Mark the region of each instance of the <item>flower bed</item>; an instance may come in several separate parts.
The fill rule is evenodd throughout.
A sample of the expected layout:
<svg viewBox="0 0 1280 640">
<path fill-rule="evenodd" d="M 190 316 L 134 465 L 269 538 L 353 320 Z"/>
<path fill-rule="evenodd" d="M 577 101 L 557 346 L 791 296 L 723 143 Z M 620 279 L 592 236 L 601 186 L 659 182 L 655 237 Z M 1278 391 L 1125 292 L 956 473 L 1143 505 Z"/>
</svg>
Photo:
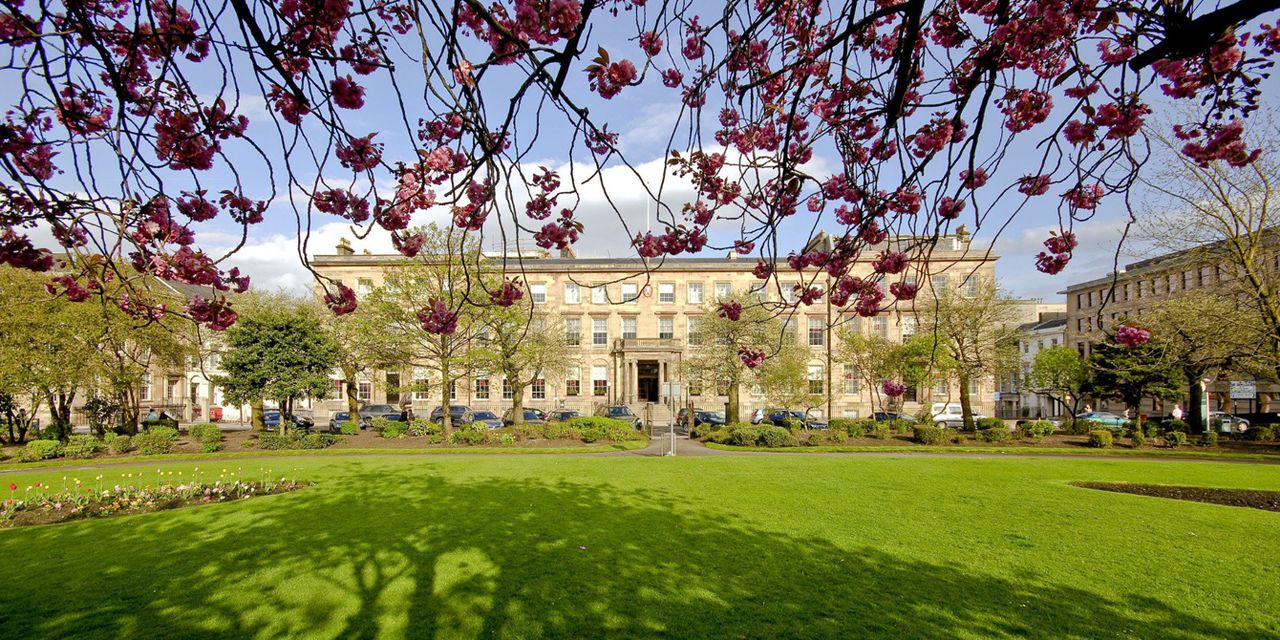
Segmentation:
<svg viewBox="0 0 1280 640">
<path fill-rule="evenodd" d="M 281 478 L 277 480 L 248 481 L 244 480 L 205 482 L 195 479 L 187 483 L 162 483 L 154 485 L 116 485 L 106 488 L 86 486 L 77 478 L 71 486 L 54 491 L 38 482 L 26 487 L 24 491 L 15 483 L 8 484 L 10 497 L 0 504 L 0 528 L 62 522 L 70 520 L 143 513 L 194 505 L 229 501 L 292 491 L 304 487 L 306 483 Z M 98 475 L 95 480 L 100 486 L 104 476 Z"/>
</svg>

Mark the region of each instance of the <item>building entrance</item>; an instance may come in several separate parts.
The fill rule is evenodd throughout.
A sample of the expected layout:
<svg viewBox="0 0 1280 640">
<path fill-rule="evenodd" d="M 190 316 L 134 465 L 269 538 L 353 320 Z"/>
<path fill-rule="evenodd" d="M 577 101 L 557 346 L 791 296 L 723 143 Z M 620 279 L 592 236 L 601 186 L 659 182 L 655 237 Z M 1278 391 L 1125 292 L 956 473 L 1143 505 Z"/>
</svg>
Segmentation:
<svg viewBox="0 0 1280 640">
<path fill-rule="evenodd" d="M 659 365 L 657 361 L 649 360 L 637 361 L 637 397 L 640 402 L 659 402 Z"/>
</svg>

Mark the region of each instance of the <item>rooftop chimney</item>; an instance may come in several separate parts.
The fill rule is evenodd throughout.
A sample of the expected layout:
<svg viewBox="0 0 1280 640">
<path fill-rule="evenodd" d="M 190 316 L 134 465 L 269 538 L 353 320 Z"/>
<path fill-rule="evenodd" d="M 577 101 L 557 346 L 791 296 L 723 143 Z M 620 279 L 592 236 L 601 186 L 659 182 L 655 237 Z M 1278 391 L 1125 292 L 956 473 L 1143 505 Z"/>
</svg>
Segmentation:
<svg viewBox="0 0 1280 640">
<path fill-rule="evenodd" d="M 336 254 L 342 256 L 349 256 L 354 255 L 354 251 L 347 238 L 341 238 L 336 247 Z"/>
<path fill-rule="evenodd" d="M 576 254 L 571 246 L 566 246 L 560 250 L 559 254 L 560 258 L 571 259 L 576 258 Z"/>
</svg>

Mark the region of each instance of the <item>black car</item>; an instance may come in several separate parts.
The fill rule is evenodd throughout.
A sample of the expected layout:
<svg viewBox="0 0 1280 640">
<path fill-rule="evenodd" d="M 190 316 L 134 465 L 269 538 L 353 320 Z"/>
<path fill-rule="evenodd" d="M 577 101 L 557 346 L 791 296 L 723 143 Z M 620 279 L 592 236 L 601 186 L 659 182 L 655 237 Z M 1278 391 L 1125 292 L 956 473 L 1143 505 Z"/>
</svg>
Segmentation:
<svg viewBox="0 0 1280 640">
<path fill-rule="evenodd" d="M 523 419 L 520 421 L 524 424 L 539 425 L 547 424 L 545 414 L 536 409 L 527 408 L 522 409 Z M 514 408 L 509 408 L 502 414 L 502 423 L 507 426 L 515 425 L 514 412 Z"/>
<path fill-rule="evenodd" d="M 872 415 L 872 419 L 878 422 L 885 421 L 894 422 L 892 421 L 916 422 L 915 418 L 909 415 L 892 412 L 874 412 Z"/>
<path fill-rule="evenodd" d="M 547 414 L 546 419 L 549 422 L 562 422 L 567 421 L 573 418 L 582 417 L 581 413 L 575 410 L 563 409 L 558 409 L 552 411 Z"/>
<path fill-rule="evenodd" d="M 724 414 L 720 412 L 694 409 L 693 414 L 694 426 L 703 425 L 708 425 L 714 427 L 722 426 L 726 424 L 726 418 Z M 679 424 L 683 425 L 687 424 L 688 418 L 688 409 L 681 409 L 678 414 L 677 420 Z"/>
<path fill-rule="evenodd" d="M 595 416 L 629 421 L 636 430 L 643 429 L 643 422 L 627 405 L 605 405 L 597 408 L 595 412 Z"/>
<path fill-rule="evenodd" d="M 367 405 L 359 410 L 358 413 L 362 427 L 367 428 L 371 425 L 374 418 L 382 418 L 395 421 L 401 421 L 403 414 L 399 408 L 389 404 L 376 404 L 372 405 Z"/>
<path fill-rule="evenodd" d="M 472 424 L 482 424 L 491 429 L 503 428 L 504 422 L 494 413 L 490 411 L 485 411 L 474 411 L 472 414 Z"/>
<path fill-rule="evenodd" d="M 462 405 L 450 405 L 449 410 L 451 422 L 454 425 L 470 423 L 474 421 L 473 416 L 473 411 L 469 407 Z M 438 423 L 443 423 L 443 412 L 442 408 L 438 406 L 430 413 L 430 421 Z"/>
<path fill-rule="evenodd" d="M 772 424 L 776 426 L 786 426 L 786 419 L 794 420 L 804 424 L 807 429 L 827 429 L 829 425 L 825 422 L 810 418 L 806 419 L 805 413 L 795 410 L 771 409 L 766 411 L 764 423 Z"/>
<path fill-rule="evenodd" d="M 280 424 L 283 416 L 279 410 L 268 410 L 263 412 L 264 428 L 267 431 L 275 431 Z M 313 419 L 295 414 L 292 417 L 292 428 L 299 428 L 309 432 L 313 429 L 314 425 Z"/>
</svg>

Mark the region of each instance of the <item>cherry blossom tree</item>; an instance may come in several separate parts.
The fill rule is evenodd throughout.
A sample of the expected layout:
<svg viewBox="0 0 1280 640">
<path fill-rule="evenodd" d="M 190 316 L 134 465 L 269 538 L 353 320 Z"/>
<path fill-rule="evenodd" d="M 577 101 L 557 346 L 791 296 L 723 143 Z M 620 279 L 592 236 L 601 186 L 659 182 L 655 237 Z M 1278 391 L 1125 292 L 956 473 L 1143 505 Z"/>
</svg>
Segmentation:
<svg viewBox="0 0 1280 640">
<path fill-rule="evenodd" d="M 1192 108 L 1168 130 L 1190 162 L 1247 165 L 1258 156 L 1242 137 L 1280 43 L 1280 28 L 1263 21 L 1279 0 L 1218 0 L 1205 3 L 1101 0 L 786 0 L 778 1 L 513 0 L 440 2 L 417 0 L 106 0 L 35 4 L 12 0 L 0 12 L 8 108 L 0 129 L 1 263 L 50 273 L 49 289 L 71 300 L 86 299 L 108 279 L 128 282 L 143 275 L 208 286 L 221 293 L 173 309 L 128 288 L 112 302 L 139 318 L 179 313 L 219 330 L 237 318 L 224 294 L 250 284 L 228 261 L 278 203 L 297 219 L 299 259 L 306 263 L 308 233 L 315 221 L 337 216 L 363 235 L 382 228 L 406 257 L 421 251 L 425 239 L 410 223 L 415 212 L 444 212 L 461 231 L 549 249 L 570 247 L 586 233 L 617 233 L 617 229 L 585 228 L 579 210 L 581 185 L 600 180 L 606 167 L 634 168 L 609 120 L 620 97 L 652 87 L 671 93 L 683 106 L 666 144 L 669 176 L 644 190 L 657 206 L 658 231 L 635 233 L 626 213 L 614 207 L 618 226 L 652 270 L 669 257 L 725 248 L 759 258 L 756 275 L 778 288 L 794 288 L 801 306 L 823 299 L 867 315 L 916 296 L 906 279 L 928 258 L 935 239 L 962 223 L 998 228 L 1027 207 L 1056 212 L 1060 228 L 1047 241 L 1036 267 L 1056 274 L 1071 258 L 1076 224 L 1088 221 L 1104 199 L 1125 197 L 1148 155 L 1144 129 L 1151 114 L 1175 102 Z M 240 227 L 241 241 L 219 255 L 201 247 L 197 232 L 218 219 Z M 779 233 L 785 225 L 829 230 L 836 239 L 828 248 L 805 250 Z M 356 308 L 352 289 L 321 278 L 325 302 L 337 314 Z M 857 259 L 871 259 L 889 287 L 849 274 Z M 536 165 L 550 146 L 569 163 L 567 174 Z M 374 101 L 393 104 L 398 118 L 360 116 Z M 678 181 L 694 196 L 673 204 L 667 196 Z M 871 250 L 893 234 L 918 240 Z M 491 291 L 455 304 L 490 304 Z M 424 316 L 446 318 L 455 310 L 423 309 Z"/>
</svg>

